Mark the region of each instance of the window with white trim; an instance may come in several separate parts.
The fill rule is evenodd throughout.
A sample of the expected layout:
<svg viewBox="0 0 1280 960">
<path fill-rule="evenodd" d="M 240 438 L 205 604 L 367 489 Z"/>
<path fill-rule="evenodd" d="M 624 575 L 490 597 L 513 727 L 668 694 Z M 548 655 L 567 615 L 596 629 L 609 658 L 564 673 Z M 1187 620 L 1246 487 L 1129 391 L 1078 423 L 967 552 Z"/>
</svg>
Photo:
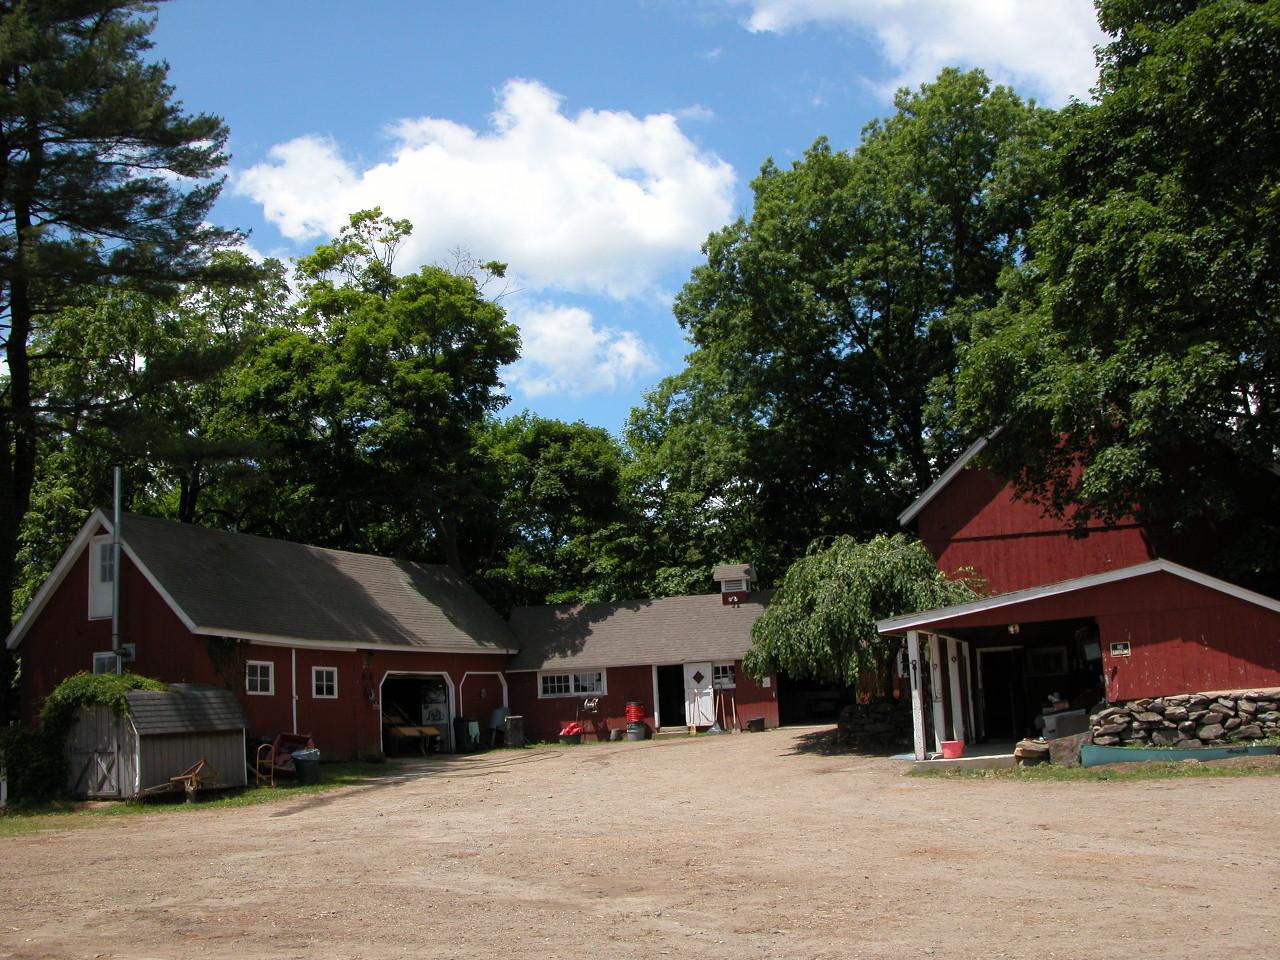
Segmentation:
<svg viewBox="0 0 1280 960">
<path fill-rule="evenodd" d="M 246 666 L 246 693 L 253 695 L 274 695 L 274 663 L 269 661 L 247 661 Z"/>
<path fill-rule="evenodd" d="M 112 616 L 112 585 L 114 576 L 113 549 L 110 536 L 99 536 L 90 540 L 89 557 L 89 581 L 88 618 L 93 619 L 104 619 Z"/>
<path fill-rule="evenodd" d="M 115 653 L 110 651 L 98 652 L 93 653 L 92 670 L 93 674 L 113 674 L 117 673 L 117 664 L 119 659 Z"/>
<path fill-rule="evenodd" d="M 736 688 L 735 667 L 733 663 L 713 664 L 713 686 L 717 689 L 732 689 Z"/>
<path fill-rule="evenodd" d="M 606 693 L 605 671 L 588 671 L 586 672 L 548 672 L 539 674 L 539 698 L 570 696 L 582 696 L 601 695 Z"/>
<path fill-rule="evenodd" d="M 312 675 L 313 697 L 324 699 L 337 699 L 337 669 L 332 667 L 317 667 L 312 667 Z"/>
</svg>

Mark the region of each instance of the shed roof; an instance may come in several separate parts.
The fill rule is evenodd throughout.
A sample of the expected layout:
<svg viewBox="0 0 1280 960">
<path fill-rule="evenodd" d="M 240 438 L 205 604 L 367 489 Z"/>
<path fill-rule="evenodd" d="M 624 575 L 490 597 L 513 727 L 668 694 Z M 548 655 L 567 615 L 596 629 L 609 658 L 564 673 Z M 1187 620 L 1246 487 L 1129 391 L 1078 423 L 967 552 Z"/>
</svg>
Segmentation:
<svg viewBox="0 0 1280 960">
<path fill-rule="evenodd" d="M 754 569 L 751 564 L 741 563 L 743 564 L 723 564 L 715 566 L 713 570 L 713 580 L 717 582 L 728 580 L 746 580 L 753 583 L 756 578 Z"/>
<path fill-rule="evenodd" d="M 124 551 L 192 633 L 295 646 L 412 649 L 436 652 L 514 652 L 516 643 L 505 621 L 459 576 L 447 567 L 329 549 L 130 514 L 122 516 L 121 540 Z M 9 635 L 8 646 L 16 646 L 31 621 L 94 533 L 112 527 L 109 519 L 99 510 L 91 517 L 50 578 Z"/>
<path fill-rule="evenodd" d="M 247 726 L 245 716 L 235 696 L 230 691 L 211 687 L 177 685 L 169 691 L 130 691 L 126 696 L 130 717 L 139 736 L 227 731 L 243 731 Z"/>
<path fill-rule="evenodd" d="M 888 618 L 877 623 L 878 632 L 885 635 L 901 635 L 911 630 L 926 630 L 944 623 L 951 624 L 962 618 L 1007 608 L 1011 617 L 1019 606 L 1065 594 L 1072 594 L 1113 583 L 1156 574 L 1167 574 L 1269 610 L 1280 612 L 1280 600 L 1247 589 L 1164 559 L 1157 559 L 1140 564 L 1055 583 L 1028 588 L 947 607 Z"/>
<path fill-rule="evenodd" d="M 724 604 L 720 594 L 715 594 L 613 603 L 527 607 L 514 609 L 509 622 L 521 648 L 510 664 L 508 671 L 526 671 L 573 665 L 596 668 L 635 665 L 670 664 L 704 660 L 736 660 L 744 656 L 751 644 L 751 629 L 768 604 L 770 593 L 756 593 L 740 604 Z"/>
</svg>

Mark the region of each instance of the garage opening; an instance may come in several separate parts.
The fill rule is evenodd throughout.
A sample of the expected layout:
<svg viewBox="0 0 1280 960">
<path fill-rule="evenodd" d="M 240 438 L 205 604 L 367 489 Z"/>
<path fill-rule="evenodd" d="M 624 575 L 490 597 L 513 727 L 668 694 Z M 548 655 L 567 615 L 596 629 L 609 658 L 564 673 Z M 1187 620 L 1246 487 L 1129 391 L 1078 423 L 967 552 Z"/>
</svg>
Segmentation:
<svg viewBox="0 0 1280 960">
<path fill-rule="evenodd" d="M 444 674 L 393 674 L 384 678 L 380 696 L 381 707 L 383 752 L 389 756 L 412 756 L 452 750 L 452 721 L 454 714 L 449 686 Z"/>
<path fill-rule="evenodd" d="M 975 695 L 973 714 L 980 740 L 1016 740 L 1030 736 L 1062 736 L 1086 730 L 1089 711 L 1106 698 L 1099 633 L 1093 619 L 1074 619 L 947 631 L 968 644 L 968 667 Z"/>
</svg>

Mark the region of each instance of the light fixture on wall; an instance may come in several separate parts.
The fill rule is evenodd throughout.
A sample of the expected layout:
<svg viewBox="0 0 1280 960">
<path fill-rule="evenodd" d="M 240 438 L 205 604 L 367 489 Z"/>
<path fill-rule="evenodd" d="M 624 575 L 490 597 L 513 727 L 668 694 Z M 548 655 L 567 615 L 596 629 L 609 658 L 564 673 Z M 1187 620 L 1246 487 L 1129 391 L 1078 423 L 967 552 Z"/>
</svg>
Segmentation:
<svg viewBox="0 0 1280 960">
<path fill-rule="evenodd" d="M 1008 625 L 1007 629 L 1009 634 L 1015 636 L 1020 633 L 1020 625 L 1016 623 L 1013 623 Z"/>
</svg>

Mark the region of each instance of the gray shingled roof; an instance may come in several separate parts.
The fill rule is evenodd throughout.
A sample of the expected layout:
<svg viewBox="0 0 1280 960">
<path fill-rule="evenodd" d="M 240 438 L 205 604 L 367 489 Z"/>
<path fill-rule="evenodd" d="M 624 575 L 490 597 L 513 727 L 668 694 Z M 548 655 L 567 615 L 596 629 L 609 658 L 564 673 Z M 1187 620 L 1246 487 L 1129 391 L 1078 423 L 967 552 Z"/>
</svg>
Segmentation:
<svg viewBox="0 0 1280 960">
<path fill-rule="evenodd" d="M 270 637 L 351 645 L 394 645 L 442 652 L 515 651 L 516 643 L 504 620 L 470 587 L 448 567 L 414 563 L 205 528 L 127 513 L 122 519 L 122 539 L 202 634 Z"/>
<path fill-rule="evenodd" d="M 722 564 L 714 567 L 713 574 L 713 580 L 717 582 L 728 580 L 739 580 L 756 581 L 755 573 L 751 564 Z"/>
<path fill-rule="evenodd" d="M 140 736 L 225 731 L 241 731 L 247 727 L 245 717 L 234 695 L 229 691 L 215 688 L 180 685 L 167 692 L 149 691 L 132 691 L 126 694 L 129 713 L 135 728 Z"/>
<path fill-rule="evenodd" d="M 507 668 L 511 671 L 532 670 L 571 663 L 594 668 L 634 665 L 670 664 L 704 660 L 739 660 L 750 647 L 752 626 L 764 610 L 770 594 L 758 592 L 739 605 L 724 605 L 720 594 L 601 604 L 522 607 L 513 611 L 509 623 L 522 648 Z"/>
</svg>

